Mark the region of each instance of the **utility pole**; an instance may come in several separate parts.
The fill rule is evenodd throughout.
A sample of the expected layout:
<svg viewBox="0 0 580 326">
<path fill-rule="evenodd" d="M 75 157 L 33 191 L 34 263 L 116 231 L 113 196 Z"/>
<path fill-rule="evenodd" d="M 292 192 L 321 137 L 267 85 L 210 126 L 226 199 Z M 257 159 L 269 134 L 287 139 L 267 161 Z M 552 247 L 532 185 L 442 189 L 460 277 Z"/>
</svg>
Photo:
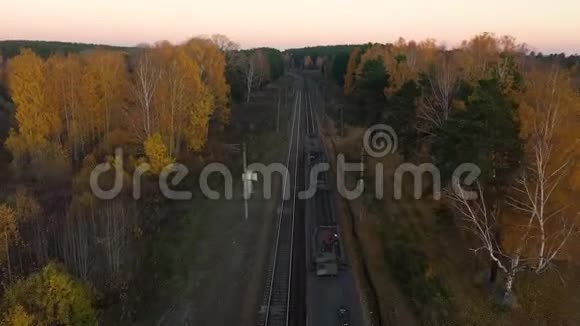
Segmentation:
<svg viewBox="0 0 580 326">
<path fill-rule="evenodd" d="M 243 157 L 243 168 L 244 172 L 243 183 L 244 192 L 243 190 L 244 204 L 245 218 L 247 221 L 248 217 L 248 198 L 250 194 L 249 195 L 248 183 L 250 183 L 251 182 L 248 174 L 247 168 L 246 151 L 246 145 L 244 141 L 242 145 Z"/>
</svg>

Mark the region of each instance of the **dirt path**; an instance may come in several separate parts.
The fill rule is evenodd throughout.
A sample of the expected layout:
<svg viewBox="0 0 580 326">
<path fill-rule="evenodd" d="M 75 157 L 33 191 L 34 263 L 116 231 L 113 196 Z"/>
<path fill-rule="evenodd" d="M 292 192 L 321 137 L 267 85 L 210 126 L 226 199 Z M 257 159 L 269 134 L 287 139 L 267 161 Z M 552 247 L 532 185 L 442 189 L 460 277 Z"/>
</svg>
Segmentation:
<svg viewBox="0 0 580 326">
<path fill-rule="evenodd" d="M 262 187 L 261 181 L 254 183 L 255 191 L 249 202 L 249 219 L 245 219 L 240 184 L 236 184 L 233 200 L 218 200 L 198 199 L 190 203 L 182 203 L 183 208 L 170 227 L 164 229 L 153 249 L 153 256 L 157 262 L 152 279 L 155 298 L 148 297 L 140 310 L 137 325 L 256 325 L 272 244 L 274 218 L 276 214 L 281 177 L 275 174 L 272 180 L 272 199 L 266 199 L 261 195 Z M 230 142 L 237 142 L 243 136 L 248 145 L 248 163 L 259 162 L 266 164 L 280 160 L 287 145 L 284 138 L 289 110 L 282 106 L 280 114 L 281 126 L 280 133 L 273 132 L 275 125 L 272 103 L 277 103 L 278 87 L 283 88 L 291 82 L 292 78 L 285 78 L 256 94 L 252 103 L 241 106 L 232 113 L 238 135 Z M 259 125 L 260 131 L 254 130 Z"/>
<path fill-rule="evenodd" d="M 160 294 L 159 313 L 147 318 L 143 325 L 254 325 L 262 289 L 264 268 L 270 250 L 272 222 L 276 207 L 277 197 L 268 200 L 256 199 L 249 202 L 249 220 L 243 218 L 243 202 L 239 200 L 210 201 L 206 200 L 196 202 L 190 209 L 198 213 L 189 214 L 188 219 L 205 219 L 204 223 L 193 223 L 201 229 L 192 249 L 184 254 L 194 256 L 190 264 L 183 264 L 177 272 L 166 284 L 166 290 L 173 293 Z"/>
</svg>

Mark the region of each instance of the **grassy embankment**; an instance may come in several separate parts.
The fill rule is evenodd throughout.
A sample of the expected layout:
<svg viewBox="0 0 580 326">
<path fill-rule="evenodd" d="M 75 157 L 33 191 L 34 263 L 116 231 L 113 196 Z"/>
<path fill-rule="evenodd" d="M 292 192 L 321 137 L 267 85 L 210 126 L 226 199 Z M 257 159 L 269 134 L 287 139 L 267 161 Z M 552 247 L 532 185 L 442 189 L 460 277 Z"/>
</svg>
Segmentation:
<svg viewBox="0 0 580 326">
<path fill-rule="evenodd" d="M 394 325 L 410 323 L 409 310 L 422 325 L 520 325 L 532 323 L 548 324 L 578 322 L 580 318 L 577 308 L 580 301 L 580 268 L 575 265 L 565 264 L 557 271 L 541 275 L 523 274 L 516 284 L 516 290 L 521 308 L 510 312 L 497 304 L 490 293 L 489 286 L 486 282 L 489 265 L 484 256 L 475 256 L 471 250 L 475 245 L 470 235 L 449 209 L 445 200 L 434 200 L 427 186 L 421 199 L 413 199 L 413 178 L 409 175 L 403 179 L 403 198 L 397 201 L 393 197 L 393 173 L 397 166 L 403 162 L 399 155 L 391 154 L 379 160 L 367 159 L 365 183 L 367 187 L 362 200 L 343 201 L 343 206 L 351 206 L 346 212 L 352 212 L 349 217 L 354 225 L 358 234 L 360 253 L 367 265 L 372 283 L 377 294 L 383 322 Z M 325 131 L 327 140 L 334 145 L 337 153 L 345 153 L 347 162 L 360 162 L 360 149 L 364 130 L 346 127 L 344 137 L 339 137 L 335 122 L 339 116 L 340 99 L 330 100 L 326 111 L 332 117 L 327 120 Z M 384 199 L 375 200 L 374 185 L 374 168 L 377 163 L 384 164 Z M 353 189 L 356 176 L 352 175 L 347 183 Z M 565 275 L 564 284 L 560 279 L 559 275 Z M 557 299 L 567 297 L 566 303 Z"/>
</svg>

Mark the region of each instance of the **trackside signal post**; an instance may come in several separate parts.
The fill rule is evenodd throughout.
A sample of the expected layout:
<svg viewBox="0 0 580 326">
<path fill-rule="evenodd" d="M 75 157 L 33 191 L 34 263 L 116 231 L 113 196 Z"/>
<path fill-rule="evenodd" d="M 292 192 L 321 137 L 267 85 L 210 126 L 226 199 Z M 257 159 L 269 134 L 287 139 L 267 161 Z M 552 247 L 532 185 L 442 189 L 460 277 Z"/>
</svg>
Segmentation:
<svg viewBox="0 0 580 326">
<path fill-rule="evenodd" d="M 253 171 L 247 169 L 246 148 L 245 141 L 242 145 L 243 157 L 243 167 L 244 173 L 242 174 L 243 186 L 244 210 L 244 214 L 246 221 L 248 218 L 248 201 L 253 191 L 253 186 L 252 182 L 257 180 L 257 174 Z"/>
</svg>

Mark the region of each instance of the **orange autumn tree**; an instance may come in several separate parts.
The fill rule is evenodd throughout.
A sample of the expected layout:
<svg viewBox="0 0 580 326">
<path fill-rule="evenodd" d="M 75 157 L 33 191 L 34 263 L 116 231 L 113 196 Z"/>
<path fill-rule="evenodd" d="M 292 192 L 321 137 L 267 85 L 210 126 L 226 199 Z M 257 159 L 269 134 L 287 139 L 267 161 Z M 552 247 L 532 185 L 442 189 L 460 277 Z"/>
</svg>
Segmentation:
<svg viewBox="0 0 580 326">
<path fill-rule="evenodd" d="M 184 136 L 184 131 L 187 125 L 188 113 L 190 99 L 192 95 L 188 81 L 188 76 L 192 73 L 182 64 L 188 59 L 183 50 L 170 44 L 168 41 L 157 44 L 154 50 L 154 57 L 160 70 L 159 81 L 153 100 L 153 104 L 156 114 L 159 118 L 159 127 L 155 135 L 159 135 L 159 139 L 163 140 L 167 143 L 168 155 L 175 158 L 181 150 Z"/>
<path fill-rule="evenodd" d="M 520 137 L 523 141 L 525 154 L 520 163 L 521 167 L 505 184 L 508 188 L 507 195 L 500 198 L 502 204 L 493 204 L 489 199 L 494 195 L 477 184 L 477 197 L 469 199 L 461 189 L 450 196 L 455 203 L 460 203 L 459 212 L 469 221 L 471 229 L 477 237 L 479 249 L 485 251 L 496 266 L 506 274 L 503 286 L 505 304 L 512 304 L 512 292 L 515 281 L 522 272 L 541 274 L 555 267 L 556 263 L 566 257 L 573 258 L 575 236 L 578 232 L 580 206 L 574 200 L 578 195 L 577 190 L 568 182 L 573 180 L 573 170 L 579 154 L 577 132 L 580 122 L 578 116 L 580 101 L 577 92 L 573 90 L 569 72 L 557 66 L 546 66 L 534 61 L 524 72 L 525 87 L 520 95 L 515 98 L 519 103 L 518 114 L 521 122 Z M 497 236 L 496 230 L 501 230 L 501 238 Z"/>
<path fill-rule="evenodd" d="M 10 285 L 5 289 L 4 300 L 5 312 L 1 321 L 3 325 L 98 325 L 97 312 L 95 306 L 95 290 L 88 284 L 73 277 L 66 272 L 64 267 L 54 262 L 50 262 L 39 271 Z"/>
<path fill-rule="evenodd" d="M 221 110 L 219 121 L 224 124 L 228 115 L 227 100 L 229 91 L 223 75 L 225 62 L 222 53 L 212 41 L 196 39 L 182 45 L 175 46 L 167 42 L 161 42 L 151 49 L 144 49 L 137 60 L 136 74 L 133 85 L 135 100 L 137 107 L 131 116 L 137 131 L 136 137 L 144 142 L 150 141 L 155 134 L 156 140 L 162 141 L 166 148 L 168 157 L 174 159 L 183 153 L 186 144 L 192 152 L 201 150 L 207 141 L 210 119 L 217 109 Z"/>
<path fill-rule="evenodd" d="M 517 180 L 511 202 L 514 209 L 509 220 L 519 221 L 521 225 L 532 223 L 525 244 L 521 240 L 521 228 L 508 228 L 510 236 L 505 237 L 505 245 L 522 255 L 529 256 L 537 273 L 547 268 L 551 261 L 572 249 L 569 242 L 571 233 L 580 221 L 580 206 L 574 200 L 580 193 L 580 186 L 575 183 L 577 171 L 577 163 L 580 156 L 580 145 L 577 133 L 580 122 L 578 115 L 580 111 L 580 97 L 573 88 L 570 72 L 559 67 L 532 63 L 525 73 L 526 86 L 520 100 L 519 114 L 521 122 L 521 137 L 526 140 L 526 166 Z"/>
<path fill-rule="evenodd" d="M 200 68 L 201 78 L 203 82 L 207 85 L 213 96 L 214 111 L 213 114 L 218 122 L 224 125 L 229 124 L 230 118 L 229 102 L 230 87 L 227 83 L 225 75 L 226 71 L 226 61 L 224 53 L 216 43 L 208 39 L 198 38 L 193 38 L 183 45 L 184 50 L 195 60 Z"/>
<path fill-rule="evenodd" d="M 202 148 L 206 141 L 210 115 L 214 112 L 213 100 L 215 97 L 208 86 L 202 80 L 203 73 L 198 61 L 203 59 L 202 54 L 194 54 L 194 49 L 183 46 L 173 46 L 166 41 L 157 45 L 152 54 L 160 71 L 159 83 L 154 94 L 153 103 L 155 114 L 159 118 L 157 131 L 163 141 L 167 143 L 169 157 L 177 157 L 183 149 L 183 145 L 186 141 L 194 151 Z"/>
<path fill-rule="evenodd" d="M 85 137 L 84 132 L 86 129 L 85 124 L 88 119 L 83 119 L 83 111 L 81 101 L 81 73 L 83 68 L 83 64 L 79 55 L 70 54 L 66 56 L 60 55 L 54 55 L 49 58 L 46 63 L 47 69 L 47 74 L 52 77 L 48 79 L 46 99 L 59 113 L 60 117 L 63 122 L 63 142 L 66 142 L 72 153 L 74 159 L 79 160 L 81 156 Z"/>
<path fill-rule="evenodd" d="M 128 95 L 128 87 L 129 83 L 128 70 L 124 53 L 113 51 L 99 50 L 95 50 L 88 53 L 83 57 L 84 65 L 82 73 L 82 100 L 85 128 L 83 128 L 93 142 L 97 142 L 101 140 L 103 136 L 115 129 L 121 127 L 123 116 L 122 111 L 124 102 Z"/>
<path fill-rule="evenodd" d="M 18 123 L 18 130 L 13 129 L 7 142 L 9 149 L 17 156 L 22 153 L 37 149 L 49 141 L 58 139 L 62 126 L 57 108 L 47 102 L 47 79 L 45 62 L 31 50 L 23 49 L 20 54 L 9 61 L 8 68 L 9 88 L 12 99 L 17 107 L 15 116 Z"/>
<path fill-rule="evenodd" d="M 580 122 L 577 115 L 580 110 L 580 97 L 573 89 L 569 72 L 557 66 L 545 66 L 539 63 L 533 63 L 525 75 L 526 83 L 519 110 L 521 122 L 521 136 L 525 141 L 526 158 L 521 171 L 515 181 L 507 204 L 512 208 L 507 217 L 503 217 L 505 230 L 501 247 L 509 253 L 510 265 L 505 286 L 506 296 L 511 291 L 517 272 L 529 271 L 540 274 L 553 267 L 557 259 L 561 259 L 571 249 L 570 245 L 577 230 L 580 214 L 580 208 L 574 201 L 578 194 L 568 183 L 579 153 L 577 132 Z"/>
<path fill-rule="evenodd" d="M 356 77 L 356 72 L 360 58 L 361 54 L 361 49 L 357 47 L 357 48 L 353 49 L 349 57 L 346 70 L 344 81 L 344 92 L 346 96 L 351 95 L 354 89 L 354 85 Z"/>
<path fill-rule="evenodd" d="M 423 75 L 423 80 L 426 86 L 426 91 L 423 92 L 420 98 L 417 115 L 419 120 L 417 129 L 426 134 L 435 134 L 446 123 L 453 111 L 457 107 L 456 98 L 462 78 L 459 54 L 454 51 L 446 51 L 442 50 L 431 54 L 430 61 Z"/>
<path fill-rule="evenodd" d="M 17 172 L 31 175 L 44 183 L 56 181 L 62 182 L 64 177 L 68 172 L 69 167 L 68 160 L 68 152 L 62 147 L 62 139 L 63 125 L 60 113 L 60 109 L 51 98 L 47 68 L 46 63 L 31 50 L 25 49 L 9 62 L 9 89 L 13 100 L 16 106 L 16 115 L 17 127 L 12 129 L 6 143 L 14 158 L 13 164 Z"/>
<path fill-rule="evenodd" d="M 151 171 L 156 174 L 160 173 L 165 167 L 174 162 L 174 159 L 169 155 L 169 151 L 164 143 L 160 134 L 156 133 L 149 137 L 148 137 L 144 143 L 145 154 L 147 157 L 151 167 Z"/>
<path fill-rule="evenodd" d="M 56 110 L 63 125 L 60 141 L 72 154 L 74 161 L 80 161 L 85 154 L 97 145 L 112 131 L 125 127 L 123 111 L 128 91 L 128 71 L 123 53 L 111 51 L 96 50 L 84 54 L 52 55 L 46 62 L 46 74 L 51 77 L 46 80 L 45 100 L 48 106 Z"/>
<path fill-rule="evenodd" d="M 202 73 L 209 65 L 200 63 L 201 57 L 186 50 L 180 57 L 184 70 L 188 72 L 186 79 L 190 91 L 187 104 L 187 126 L 185 130 L 185 138 L 191 151 L 200 151 L 206 143 L 208 138 L 209 124 L 211 116 L 215 111 L 215 102 L 217 98 L 212 90 L 212 85 L 207 83 L 212 79 L 209 77 L 210 73 L 208 72 L 208 78 L 204 82 Z"/>
<path fill-rule="evenodd" d="M 476 82 L 483 79 L 496 78 L 503 84 L 508 83 L 507 78 L 510 78 L 509 73 L 511 68 L 510 63 L 510 59 L 520 59 L 528 52 L 526 44 L 517 43 L 514 37 L 504 36 L 499 37 L 492 33 L 482 33 L 467 41 L 463 41 L 457 52 L 460 56 L 461 67 L 464 79 L 471 82 Z"/>
</svg>

